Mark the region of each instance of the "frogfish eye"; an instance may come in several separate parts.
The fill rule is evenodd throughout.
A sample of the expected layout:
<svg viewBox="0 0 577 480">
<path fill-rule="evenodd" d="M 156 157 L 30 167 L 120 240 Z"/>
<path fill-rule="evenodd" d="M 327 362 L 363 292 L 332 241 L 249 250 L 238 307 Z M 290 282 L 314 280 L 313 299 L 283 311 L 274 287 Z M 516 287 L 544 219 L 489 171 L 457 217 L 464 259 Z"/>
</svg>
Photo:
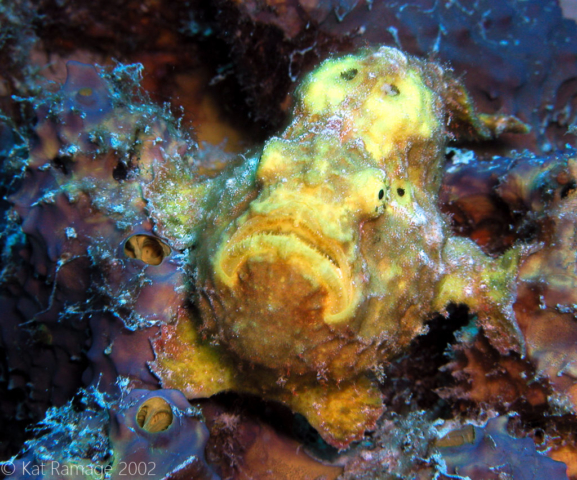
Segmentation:
<svg viewBox="0 0 577 480">
<path fill-rule="evenodd" d="M 349 81 L 355 78 L 358 72 L 359 71 L 355 68 L 352 68 L 345 71 L 341 72 L 340 76 L 345 80 Z"/>
</svg>

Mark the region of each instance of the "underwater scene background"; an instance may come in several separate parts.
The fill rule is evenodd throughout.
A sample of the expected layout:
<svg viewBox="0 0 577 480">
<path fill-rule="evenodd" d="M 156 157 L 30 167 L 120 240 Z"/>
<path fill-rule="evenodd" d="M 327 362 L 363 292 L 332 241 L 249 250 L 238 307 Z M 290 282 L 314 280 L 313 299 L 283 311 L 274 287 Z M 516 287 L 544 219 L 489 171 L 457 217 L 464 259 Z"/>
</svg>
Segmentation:
<svg viewBox="0 0 577 480">
<path fill-rule="evenodd" d="M 575 0 L 424 0 L 398 1 L 274 0 L 158 1 L 0 0 L 0 478 L 317 479 L 575 479 L 577 472 L 577 4 Z"/>
</svg>

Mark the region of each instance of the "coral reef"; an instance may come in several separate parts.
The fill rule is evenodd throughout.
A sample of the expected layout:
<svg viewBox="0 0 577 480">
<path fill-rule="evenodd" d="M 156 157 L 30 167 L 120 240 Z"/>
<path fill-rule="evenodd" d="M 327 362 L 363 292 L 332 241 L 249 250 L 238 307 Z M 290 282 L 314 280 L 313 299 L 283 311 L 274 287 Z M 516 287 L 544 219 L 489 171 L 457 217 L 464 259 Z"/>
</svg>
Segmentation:
<svg viewBox="0 0 577 480">
<path fill-rule="evenodd" d="M 42 277 L 50 287 L 35 298 L 40 305 L 19 306 L 31 330 L 43 329 L 46 344 L 66 337 L 52 331 L 76 324 L 78 329 L 84 329 L 89 321 L 105 339 L 107 326 L 114 318 L 122 319 L 124 328 L 130 330 L 168 320 L 172 313 L 170 305 L 178 295 L 174 288 L 181 282 L 173 256 L 159 265 L 133 250 L 132 256 L 125 253 L 133 238 L 145 238 L 156 248 L 160 248 L 162 259 L 173 251 L 152 233 L 152 221 L 144 210 L 145 202 L 140 192 L 140 182 L 130 178 L 129 172 L 137 158 L 139 174 L 145 175 L 145 164 L 165 155 L 172 155 L 178 144 L 166 145 L 167 129 L 161 125 L 154 127 L 150 120 L 155 111 L 123 112 L 109 88 L 110 84 L 102 79 L 93 67 L 71 62 L 69 66 L 68 80 L 55 97 L 39 103 L 37 110 L 41 120 L 35 128 L 36 140 L 31 144 L 27 170 L 20 189 L 10 199 L 17 214 L 24 220 L 20 227 L 31 245 L 29 262 L 36 277 Z M 140 365 L 146 377 L 146 351 L 146 347 L 140 351 L 145 357 Z M 19 335 L 23 333 L 3 325 L 7 329 L 5 335 Z M 113 384 L 119 371 L 106 378 L 106 384 Z M 152 206 L 155 197 L 153 184 L 148 186 Z M 123 354 L 110 346 L 109 357 Z M 99 368 L 95 376 L 106 375 L 106 368 Z M 131 357 L 125 368 L 132 369 L 135 358 Z M 22 342 L 10 341 L 10 336 L 5 341 L 16 346 Z M 95 336 L 94 348 L 102 342 Z M 154 168 L 150 164 L 148 173 L 153 176 Z M 70 356 L 81 357 L 79 352 Z M 119 357 L 116 364 L 123 365 Z M 11 359 L 19 357 L 15 352 Z"/>
<path fill-rule="evenodd" d="M 575 121 L 577 77 L 575 63 L 577 52 L 574 23 L 555 0 L 524 0 L 480 0 L 471 5 L 459 1 L 441 2 L 425 0 L 386 1 L 382 0 L 330 1 L 295 0 L 253 1 L 178 2 L 169 9 L 153 0 L 119 5 L 112 12 L 103 0 L 91 2 L 40 0 L 29 2 L 18 0 L 7 18 L 18 26 L 5 32 L 13 32 L 19 47 L 26 47 L 35 35 L 39 36 L 48 52 L 64 54 L 87 50 L 129 62 L 141 62 L 149 72 L 144 86 L 161 101 L 173 99 L 176 106 L 184 105 L 191 119 L 196 113 L 189 108 L 190 92 L 183 89 L 183 84 L 198 81 L 190 78 L 191 72 L 208 67 L 206 98 L 216 92 L 228 120 L 242 130 L 263 140 L 282 126 L 289 111 L 290 92 L 299 78 L 332 52 L 349 53 L 367 45 L 387 44 L 421 57 L 430 57 L 455 68 L 482 111 L 491 113 L 506 112 L 517 116 L 534 127 L 527 137 L 505 136 L 503 142 L 536 151 L 550 151 L 576 141 L 565 134 Z M 16 51 L 16 56 L 23 61 L 22 51 Z M 35 8 L 42 21 L 34 18 Z"/>
<path fill-rule="evenodd" d="M 113 11 L 102 1 L 16 0 L 0 6 L 0 250 L 0 457 L 0 474 L 26 478 L 233 478 L 577 478 L 574 262 L 576 166 L 575 136 L 577 40 L 569 2 L 523 0 L 464 2 L 235 1 L 120 4 Z"/>
<path fill-rule="evenodd" d="M 435 449 L 434 444 L 438 434 L 429 417 L 423 410 L 405 415 L 399 415 L 388 412 L 381 417 L 374 432 L 365 440 L 352 448 L 342 476 L 342 480 L 382 478 L 386 480 L 394 480 L 402 478 L 434 478 L 435 471 L 440 472 L 438 459 L 434 455 Z"/>
<path fill-rule="evenodd" d="M 541 229 L 538 237 L 544 244 L 543 248 L 529 256 L 523 263 L 519 272 L 518 293 L 515 310 L 518 321 L 527 343 L 527 353 L 535 364 L 538 372 L 549 380 L 555 391 L 565 393 L 563 397 L 570 400 L 574 410 L 577 399 L 575 395 L 576 379 L 574 368 L 575 358 L 574 346 L 577 339 L 574 320 L 575 292 L 575 243 L 576 239 L 575 198 L 574 192 L 577 170 L 577 155 L 567 161 L 565 169 L 553 178 L 562 178 L 559 187 L 548 191 L 551 205 L 546 215 L 547 229 Z M 527 180 L 524 185 L 531 183 Z"/>
<path fill-rule="evenodd" d="M 109 460 L 111 455 L 108 433 L 108 425 L 110 417 L 108 400 L 94 389 L 79 391 L 77 396 L 62 407 L 53 407 L 48 410 L 45 418 L 35 427 L 36 435 L 34 439 L 27 442 L 19 459 L 11 464 L 5 464 L 1 472 L 19 478 L 61 478 L 56 471 L 53 476 L 51 469 L 44 471 L 43 464 L 48 463 L 67 465 L 89 465 L 97 472 L 103 473 L 103 469 Z"/>
<path fill-rule="evenodd" d="M 214 465 L 221 478 L 258 479 L 277 478 L 283 480 L 295 478 L 323 478 L 327 480 L 336 480 L 343 472 L 342 466 L 319 461 L 311 457 L 303 447 L 301 434 L 299 439 L 290 434 L 292 422 L 290 412 L 284 411 L 276 405 L 264 404 L 253 397 L 241 401 L 237 398 L 233 409 L 227 408 L 225 401 L 213 402 L 202 409 L 210 432 L 210 437 L 206 452 L 206 459 Z M 274 419 L 275 428 L 261 420 L 263 409 L 269 419 Z M 260 418 L 255 412 L 261 412 Z M 285 428 L 279 429 L 282 424 Z"/>
<path fill-rule="evenodd" d="M 443 193 L 448 210 L 456 213 L 453 220 L 461 232 L 473 238 L 488 251 L 501 250 L 503 245 L 488 244 L 485 239 L 494 239 L 497 232 L 509 231 L 509 236 L 498 237 L 504 244 L 521 239 L 534 241 L 535 248 L 521 262 L 517 283 L 517 294 L 514 307 L 516 319 L 526 341 L 528 358 L 535 364 L 537 375 L 546 378 L 555 391 L 563 392 L 566 399 L 572 399 L 571 391 L 575 383 L 572 370 L 575 335 L 573 326 L 574 244 L 574 192 L 577 179 L 575 170 L 576 154 L 573 149 L 544 159 L 528 154 L 507 158 L 496 158 L 491 162 L 478 167 L 476 162 L 455 166 L 448 174 Z M 526 396 L 515 393 L 512 399 Z M 515 227 L 504 225 L 509 220 Z"/>
<path fill-rule="evenodd" d="M 508 417 L 498 417 L 489 421 L 484 428 L 476 427 L 470 425 L 458 430 L 454 430 L 438 441 L 437 445 L 446 464 L 446 473 L 460 476 L 457 478 L 469 478 L 473 480 L 495 480 L 506 477 L 522 480 L 527 480 L 537 478 L 563 479 L 567 478 L 565 465 L 538 453 L 532 440 L 528 438 L 516 439 L 510 436 L 506 430 Z"/>
<path fill-rule="evenodd" d="M 208 436 L 208 431 L 202 422 L 195 417 L 199 416 L 180 392 L 165 390 L 150 391 L 134 389 L 117 403 L 111 403 L 95 391 L 84 392 L 79 401 L 83 408 L 79 411 L 71 404 L 50 411 L 40 426 L 41 435 L 26 444 L 24 457 L 9 466 L 13 471 L 12 478 L 58 479 L 71 478 L 162 478 L 212 480 L 217 479 L 204 460 L 204 450 Z"/>
<path fill-rule="evenodd" d="M 161 194 L 153 178 L 164 176 L 162 163 L 169 157 L 174 168 L 179 159 L 188 171 L 186 152 L 191 144 L 158 106 L 141 101 L 138 108 L 134 108 L 137 96 L 132 76 L 139 71 L 119 67 L 106 79 L 92 66 L 69 62 L 67 80 L 60 90 L 35 97 L 34 107 L 39 120 L 24 145 L 15 145 L 10 152 L 17 187 L 9 199 L 13 206 L 4 235 L 2 346 L 6 354 L 5 374 L 11 391 L 24 390 L 24 398 L 19 402 L 17 418 L 41 418 L 48 405 L 63 405 L 81 385 L 100 384 L 105 391 L 114 392 L 118 374 L 130 378 L 135 386 L 155 387 L 157 383 L 145 364 L 154 357 L 148 339 L 157 332 L 156 324 L 169 322 L 184 293 L 176 288 L 184 283 L 179 268 L 183 260 L 177 249 L 191 240 L 180 235 L 171 246 L 153 233 L 153 224 L 162 233 L 172 234 L 172 216 L 179 212 L 167 201 L 160 218 L 154 208 Z M 190 202 L 183 207 L 190 213 Z"/>
</svg>

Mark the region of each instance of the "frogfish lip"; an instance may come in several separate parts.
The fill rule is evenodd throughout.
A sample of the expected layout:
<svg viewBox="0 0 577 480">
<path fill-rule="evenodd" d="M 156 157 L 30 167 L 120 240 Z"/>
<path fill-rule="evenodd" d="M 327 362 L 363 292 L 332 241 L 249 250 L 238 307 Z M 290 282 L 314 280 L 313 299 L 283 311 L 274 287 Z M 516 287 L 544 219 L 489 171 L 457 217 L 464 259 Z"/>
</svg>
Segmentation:
<svg viewBox="0 0 577 480">
<path fill-rule="evenodd" d="M 247 220 L 228 240 L 219 246 L 214 264 L 216 277 L 234 292 L 238 283 L 243 281 L 242 274 L 243 267 L 247 262 L 260 263 L 265 269 L 267 264 L 281 262 L 293 271 L 297 271 L 311 283 L 326 291 L 324 298 L 324 322 L 328 324 L 336 324 L 351 317 L 357 304 L 350 263 L 344 250 L 339 243 L 323 234 L 321 229 L 312 220 L 298 220 L 288 216 L 275 217 L 267 216 L 257 216 Z"/>
</svg>

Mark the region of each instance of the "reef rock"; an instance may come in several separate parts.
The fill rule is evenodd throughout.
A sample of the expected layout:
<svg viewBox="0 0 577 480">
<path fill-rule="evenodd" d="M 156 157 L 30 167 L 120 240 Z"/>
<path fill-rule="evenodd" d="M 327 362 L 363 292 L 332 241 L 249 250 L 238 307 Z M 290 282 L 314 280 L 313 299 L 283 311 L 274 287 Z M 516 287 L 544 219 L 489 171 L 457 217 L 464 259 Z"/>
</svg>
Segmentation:
<svg viewBox="0 0 577 480">
<path fill-rule="evenodd" d="M 519 274 L 518 298 L 515 304 L 515 310 L 521 330 L 526 340 L 528 355 L 534 363 L 539 374 L 547 378 L 559 396 L 558 400 L 562 404 L 569 400 L 566 406 L 574 412 L 577 407 L 577 358 L 575 351 L 577 332 L 575 321 L 577 298 L 575 292 L 577 277 L 575 254 L 577 238 L 577 197 L 574 192 L 577 179 L 577 158 L 574 153 L 557 162 L 557 169 L 534 168 L 512 173 L 531 193 L 531 183 L 537 183 L 541 188 L 544 183 L 539 177 L 550 177 L 546 208 L 543 213 L 542 226 L 538 236 L 542 247 L 523 262 Z M 519 194 L 520 198 L 530 196 Z M 534 202 L 540 205 L 544 202 Z"/>
<path fill-rule="evenodd" d="M 508 434 L 506 429 L 508 418 L 504 416 L 491 419 L 484 428 L 468 425 L 461 429 L 452 431 L 436 443 L 446 464 L 446 473 L 451 475 L 451 478 L 469 478 L 473 480 L 498 480 L 504 478 L 513 478 L 517 480 L 528 480 L 540 478 L 547 478 L 553 480 L 567 480 L 566 467 L 563 463 L 555 461 L 537 452 L 535 445 L 530 438 L 517 439 Z"/>
<path fill-rule="evenodd" d="M 11 478 L 28 479 L 61 480 L 71 478 L 105 478 L 114 479 L 129 478 L 218 480 L 204 459 L 204 450 L 208 437 L 208 431 L 204 424 L 197 418 L 199 414 L 180 392 L 168 390 L 149 391 L 135 389 L 116 402 L 111 402 L 94 390 L 82 391 L 77 407 L 72 402 L 60 408 L 52 408 L 38 429 L 42 434 L 27 443 L 23 458 L 13 463 L 9 462 L 2 465 L 2 473 L 10 473 Z"/>
</svg>

